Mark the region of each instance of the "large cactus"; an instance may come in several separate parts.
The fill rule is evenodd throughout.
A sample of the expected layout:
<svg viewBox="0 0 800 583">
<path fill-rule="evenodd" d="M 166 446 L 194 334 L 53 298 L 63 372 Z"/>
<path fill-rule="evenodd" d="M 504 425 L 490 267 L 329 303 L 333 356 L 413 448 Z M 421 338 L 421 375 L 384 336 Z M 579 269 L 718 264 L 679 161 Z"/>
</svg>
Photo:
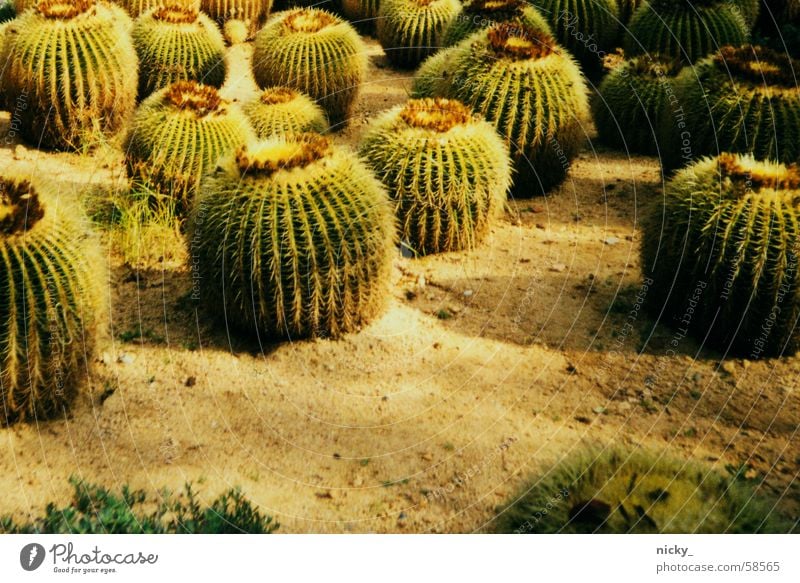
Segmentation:
<svg viewBox="0 0 800 583">
<path fill-rule="evenodd" d="M 748 27 L 738 6 L 726 0 L 650 0 L 638 9 L 632 19 L 625 41 L 625 52 L 630 56 L 648 53 L 657 53 L 670 58 L 679 59 L 686 64 L 692 64 L 717 50 L 722 45 L 740 46 L 749 39 Z"/>
<path fill-rule="evenodd" d="M 377 36 L 389 61 L 398 66 L 408 68 L 415 67 L 439 48 L 439 39 L 444 30 L 461 9 L 460 0 L 381 0 L 377 23 Z"/>
<path fill-rule="evenodd" d="M 41 419 L 61 415 L 73 399 L 91 361 L 98 322 L 102 320 L 104 310 L 103 287 L 107 282 L 99 245 L 68 201 L 62 201 L 26 180 L 2 177 L 0 183 L 0 339 L 0 424 Z"/>
<path fill-rule="evenodd" d="M 308 8 L 299 8 L 276 14 L 256 36 L 253 60 L 253 70 L 256 81 L 260 87 L 287 86 L 307 94 L 324 108 L 331 123 L 337 125 L 345 123 L 366 74 L 367 63 L 366 46 L 352 26 L 340 18 L 324 10 Z"/>
<path fill-rule="evenodd" d="M 276 134 L 314 132 L 323 134 L 328 128 L 328 122 L 324 111 L 307 96 L 293 89 L 282 87 L 273 87 L 265 90 L 259 95 L 245 104 L 243 109 L 254 128 L 259 138 L 266 138 Z"/>
<path fill-rule="evenodd" d="M 644 276 L 654 280 L 646 305 L 655 316 L 724 352 L 751 358 L 795 353 L 799 348 L 800 284 L 798 277 L 798 250 L 800 246 L 800 174 L 797 167 L 758 161 L 749 156 L 724 154 L 717 158 L 708 158 L 678 172 L 666 185 L 663 201 L 645 217 L 642 250 Z"/>
<path fill-rule="evenodd" d="M 100 137 L 116 132 L 128 118 L 135 106 L 137 86 L 137 58 L 129 35 L 130 21 L 120 8 L 92 0 L 43 0 L 33 9 L 27 11 L 8 25 L 3 46 L 3 61 L 6 65 L 2 77 L 2 85 L 8 101 L 13 103 L 23 95 L 27 106 L 19 112 L 21 133 L 26 140 L 36 145 L 56 149 L 79 149 L 94 144 Z"/>
<path fill-rule="evenodd" d="M 800 91 L 793 75 L 800 65 L 787 56 L 767 49 L 747 45 L 739 48 L 724 47 L 716 54 L 685 70 L 676 81 L 674 91 L 682 116 L 665 115 L 663 128 L 664 140 L 663 162 L 666 169 L 671 170 L 704 156 L 728 152 L 751 153 L 758 159 L 773 160 L 790 163 L 800 161 Z"/>
<path fill-rule="evenodd" d="M 789 533 L 792 525 L 775 514 L 772 500 L 758 494 L 752 488 L 703 464 L 653 451 L 618 449 L 606 450 L 590 449 L 567 458 L 538 479 L 498 515 L 498 531 L 507 533 L 656 534 Z"/>
<path fill-rule="evenodd" d="M 553 34 L 547 20 L 536 7 L 527 3 L 523 0 L 467 0 L 463 5 L 462 11 L 450 21 L 443 34 L 441 42 L 442 46 L 448 47 L 457 44 L 475 32 L 502 22 L 520 23 L 537 30 Z"/>
<path fill-rule="evenodd" d="M 191 81 L 180 81 L 155 93 L 142 103 L 135 116 L 125 144 L 126 159 L 129 175 L 136 181 L 152 190 L 172 197 L 185 204 L 189 202 L 203 176 L 219 159 L 255 137 L 244 115 L 235 104 L 221 98 L 216 88 Z"/>
<path fill-rule="evenodd" d="M 205 180 L 190 222 L 191 261 L 202 300 L 211 311 L 225 314 L 225 321 L 250 334 L 269 337 L 335 336 L 356 330 L 380 312 L 386 297 L 390 261 L 394 245 L 394 228 L 391 208 L 383 187 L 357 157 L 347 151 L 333 147 L 327 138 L 314 133 L 295 136 L 277 136 L 241 150 Z"/>
<path fill-rule="evenodd" d="M 140 62 L 139 87 L 139 97 L 143 98 L 156 90 L 181 80 L 192 80 L 220 88 L 224 82 L 226 73 L 224 40 L 217 26 L 210 18 L 193 8 L 185 8 L 174 4 L 147 11 L 134 22 L 132 37 Z"/>
<path fill-rule="evenodd" d="M 420 255 L 474 248 L 481 242 L 498 212 L 502 210 L 506 195 L 511 183 L 511 164 L 506 146 L 489 123 L 475 116 L 460 102 L 439 98 L 408 101 L 406 105 L 392 109 L 376 120 L 368 131 L 360 147 L 360 153 L 386 187 L 394 203 L 403 242 Z"/>
<path fill-rule="evenodd" d="M 269 16 L 272 9 L 273 0 L 200 0 L 202 10 L 214 19 L 222 27 L 232 21 L 242 23 L 246 28 L 248 37 L 254 36 Z"/>
</svg>

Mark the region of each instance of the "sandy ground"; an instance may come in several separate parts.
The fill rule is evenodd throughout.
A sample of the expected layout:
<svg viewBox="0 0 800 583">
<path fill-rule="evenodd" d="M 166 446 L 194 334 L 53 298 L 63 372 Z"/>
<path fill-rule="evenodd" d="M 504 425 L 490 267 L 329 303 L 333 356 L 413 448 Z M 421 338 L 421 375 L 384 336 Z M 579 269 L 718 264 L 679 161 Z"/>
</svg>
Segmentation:
<svg viewBox="0 0 800 583">
<path fill-rule="evenodd" d="M 795 358 L 757 362 L 721 360 L 687 338 L 673 355 L 667 348 L 673 333 L 642 315 L 627 319 L 640 293 L 637 214 L 645 200 L 659 196 L 660 176 L 656 160 L 586 147 L 562 188 L 545 198 L 510 203 L 506 215 L 480 250 L 414 260 L 396 259 L 391 309 L 361 333 L 340 339 L 258 346 L 228 336 L 186 300 L 192 284 L 185 268 L 173 266 L 144 271 L 128 268 L 111 249 L 111 335 L 102 345 L 90 379 L 69 419 L 0 429 L 0 510 L 23 518 L 40 512 L 48 501 L 66 502 L 70 494 L 69 475 L 117 488 L 126 483 L 154 492 L 166 486 L 176 491 L 191 480 L 207 499 L 235 485 L 282 524 L 282 532 L 471 532 L 489 529 L 498 506 L 533 477 L 584 444 L 609 443 L 641 444 L 711 462 L 718 467 L 750 465 L 749 477 L 765 477 L 764 490 L 783 499 L 777 511 L 796 517 L 800 511 L 799 361 Z M 77 197 L 91 188 L 116 189 L 125 184 L 120 154 L 105 148 L 90 157 L 36 152 L 15 142 L 0 149 L 0 169 L 32 170 L 55 179 L 65 196 Z M 351 124 L 336 140 L 354 145 L 371 114 L 406 100 L 411 74 L 389 70 L 376 43 L 370 43 L 371 69 Z M 225 94 L 242 99 L 254 90 L 251 79 L 235 75 Z M 249 46 L 233 46 L 229 55 L 234 71 L 246 71 Z M 8 134 L 8 114 L 2 114 L 0 134 Z"/>
</svg>

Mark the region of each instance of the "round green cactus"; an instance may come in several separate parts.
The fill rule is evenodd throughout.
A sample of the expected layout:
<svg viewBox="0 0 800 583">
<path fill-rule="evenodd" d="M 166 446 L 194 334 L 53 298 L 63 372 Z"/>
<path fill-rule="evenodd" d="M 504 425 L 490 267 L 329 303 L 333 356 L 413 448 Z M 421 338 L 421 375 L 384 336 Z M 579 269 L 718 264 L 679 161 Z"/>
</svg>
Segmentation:
<svg viewBox="0 0 800 583">
<path fill-rule="evenodd" d="M 0 398 L 0 424 L 43 419 L 62 415 L 73 399 L 92 357 L 94 342 L 104 309 L 102 285 L 106 284 L 103 259 L 98 242 L 73 210 L 72 205 L 32 185 L 30 181 L 0 177 L 0 286 L 2 293 L 0 304 Z"/>
<path fill-rule="evenodd" d="M 258 138 L 266 138 L 276 134 L 299 133 L 311 132 L 322 133 L 328 129 L 328 122 L 324 111 L 307 96 L 293 89 L 282 87 L 273 87 L 265 90 L 255 98 L 245 104 L 243 109 L 255 130 Z"/>
<path fill-rule="evenodd" d="M 800 245 L 800 174 L 797 167 L 757 161 L 750 156 L 726 153 L 716 158 L 706 158 L 678 172 L 666 185 L 662 206 L 654 209 L 645 217 L 642 250 L 644 276 L 653 280 L 647 300 L 649 310 L 666 323 L 693 334 L 710 346 L 732 354 L 739 354 L 751 358 L 797 353 L 800 336 L 796 323 L 800 310 L 800 287 L 797 251 Z"/>
<path fill-rule="evenodd" d="M 721 474 L 711 467 L 690 460 L 672 457 L 653 451 L 613 449 L 609 450 L 589 449 L 565 459 L 523 492 L 509 505 L 500 511 L 497 521 L 498 530 L 505 533 L 538 534 L 570 533 L 575 534 L 657 534 L 788 533 L 792 527 L 774 513 L 771 500 L 761 496 L 750 486 L 736 481 L 735 477 Z"/>
<path fill-rule="evenodd" d="M 341 8 L 343 15 L 359 29 L 368 32 L 374 31 L 379 12 L 380 0 L 341 0 Z"/>
<path fill-rule="evenodd" d="M 455 18 L 461 8 L 459 0 L 381 0 L 377 23 L 377 36 L 389 61 L 398 67 L 411 68 L 415 67 L 439 48 L 439 38 L 451 20 Z"/>
<path fill-rule="evenodd" d="M 256 36 L 253 59 L 254 78 L 260 87 L 287 86 L 307 94 L 325 110 L 331 123 L 337 125 L 345 123 L 367 71 L 366 46 L 353 27 L 340 18 L 326 11 L 312 8 L 299 8 L 280 13 L 270 20 Z"/>
<path fill-rule="evenodd" d="M 229 22 L 241 22 L 247 29 L 249 38 L 253 37 L 263 24 L 271 13 L 273 0 L 200 0 L 201 9 L 221 26 L 227 26 Z"/>
<path fill-rule="evenodd" d="M 416 253 L 422 255 L 443 252 L 473 249 L 483 240 L 493 220 L 502 209 L 511 181 L 511 164 L 506 146 L 489 123 L 472 115 L 468 108 L 457 101 L 438 98 L 409 101 L 406 105 L 390 110 L 373 123 L 361 144 L 360 153 L 386 187 L 394 203 L 403 242 Z"/>
<path fill-rule="evenodd" d="M 660 152 L 658 140 L 662 126 L 662 116 L 670 114 L 669 96 L 675 79 L 681 69 L 679 62 L 654 55 L 646 55 L 622 62 L 605 77 L 592 104 L 593 113 L 599 141 L 613 147 L 632 152 L 652 155 Z"/>
<path fill-rule="evenodd" d="M 625 53 L 630 56 L 648 53 L 655 53 L 679 60 L 686 64 L 692 64 L 714 52 L 722 45 L 738 46 L 747 42 L 749 37 L 748 27 L 738 6 L 725 0 L 651 0 L 635 12 L 625 39 Z"/>
<path fill-rule="evenodd" d="M 458 59 L 444 96 L 460 100 L 482 115 L 497 128 L 509 147 L 516 171 L 514 196 L 527 197 L 546 192 L 563 181 L 571 163 L 585 141 L 585 124 L 589 117 L 589 111 L 586 86 L 577 63 L 548 34 L 522 26 L 505 23 L 476 34 L 465 42 L 468 47 Z"/>
<path fill-rule="evenodd" d="M 441 42 L 442 46 L 449 47 L 457 44 L 479 30 L 504 22 L 518 23 L 551 35 L 552 32 L 547 20 L 538 9 L 522 0 L 467 0 L 463 5 L 463 10 L 455 17 L 451 21 L 445 30 Z"/>
<path fill-rule="evenodd" d="M 468 48 L 468 44 L 465 40 L 455 46 L 441 49 L 423 62 L 414 77 L 412 89 L 412 97 L 421 98 L 443 96 L 448 92 L 453 79 L 453 75 L 456 65 L 463 54 Z"/>
<path fill-rule="evenodd" d="M 382 185 L 353 153 L 333 147 L 327 137 L 313 134 L 275 136 L 241 150 L 205 179 L 190 221 L 191 263 L 200 298 L 211 311 L 225 314 L 226 323 L 260 337 L 338 336 L 359 329 L 382 310 L 387 294 L 389 272 L 395 237 L 391 206 Z"/>
<path fill-rule="evenodd" d="M 724 47 L 715 55 L 700 62 L 680 75 L 675 84 L 675 93 L 682 116 L 664 116 L 663 132 L 664 146 L 662 159 L 665 169 L 672 170 L 701 157 L 726 152 L 751 153 L 758 159 L 773 160 L 789 163 L 800 161 L 800 142 L 797 135 L 797 122 L 791 121 L 800 118 L 800 92 L 793 73 L 800 65 L 787 56 L 768 49 L 746 45 L 738 48 Z"/>
<path fill-rule="evenodd" d="M 137 57 L 128 33 L 130 21 L 120 8 L 92 0 L 42 0 L 35 9 L 29 10 L 9 24 L 4 37 L 2 86 L 7 100 L 12 103 L 22 96 L 28 105 L 19 112 L 22 138 L 38 146 L 56 149 L 80 149 L 91 145 L 103 136 L 109 135 L 120 129 L 135 107 L 137 84 Z"/>
<path fill-rule="evenodd" d="M 185 8 L 174 4 L 147 11 L 135 21 L 132 34 L 134 45 L 140 60 L 139 93 L 140 99 L 179 80 L 193 80 L 220 88 L 224 82 L 226 73 L 224 40 L 215 23 L 205 15 L 192 8 Z"/>
<path fill-rule="evenodd" d="M 137 111 L 125 144 L 126 160 L 129 174 L 133 180 L 156 192 L 169 196 L 185 204 L 189 202 L 203 176 L 218 160 L 255 137 L 246 118 L 236 105 L 221 98 L 216 88 L 191 81 L 180 81 L 155 93 L 145 100 Z"/>
</svg>

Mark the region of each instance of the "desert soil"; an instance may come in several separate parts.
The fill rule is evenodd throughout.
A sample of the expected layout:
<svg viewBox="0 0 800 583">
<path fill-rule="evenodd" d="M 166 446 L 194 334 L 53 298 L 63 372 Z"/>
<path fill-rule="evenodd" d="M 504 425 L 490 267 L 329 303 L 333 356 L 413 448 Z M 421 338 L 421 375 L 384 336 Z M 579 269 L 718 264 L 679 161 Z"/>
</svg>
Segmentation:
<svg viewBox="0 0 800 583">
<path fill-rule="evenodd" d="M 259 346 L 228 335 L 188 301 L 192 278 L 179 260 L 142 270 L 126 266 L 109 243 L 111 331 L 92 366 L 91 377 L 68 419 L 0 429 L 0 513 L 23 519 L 40 513 L 48 501 L 67 502 L 70 475 L 117 489 L 124 483 L 153 492 L 193 482 L 206 500 L 235 485 L 282 524 L 281 532 L 472 532 L 489 530 L 499 505 L 560 459 L 586 445 L 614 443 L 646 446 L 706 461 L 719 468 L 749 466 L 748 477 L 764 477 L 764 490 L 783 499 L 778 512 L 799 516 L 800 415 L 799 362 L 795 357 L 763 361 L 726 360 L 686 338 L 671 352 L 673 332 L 634 310 L 641 293 L 638 214 L 645 202 L 661 195 L 658 161 L 595 148 L 590 140 L 561 188 L 545 197 L 509 202 L 506 213 L 481 249 L 414 260 L 396 258 L 392 302 L 383 316 L 359 333 L 343 338 Z M 75 204 L 89 191 L 125 188 L 121 154 L 108 146 L 88 156 L 43 153 L 11 140 L 0 149 L 0 169 L 46 176 Z M 353 146 L 373 114 L 407 99 L 413 75 L 389 69 L 376 42 L 370 42 L 370 73 L 349 128 L 336 135 L 337 141 Z M 231 80 L 224 93 L 241 100 L 256 90 L 248 72 L 249 45 L 230 48 Z M 0 117 L 0 135 L 8 136 L 9 114 Z"/>
</svg>

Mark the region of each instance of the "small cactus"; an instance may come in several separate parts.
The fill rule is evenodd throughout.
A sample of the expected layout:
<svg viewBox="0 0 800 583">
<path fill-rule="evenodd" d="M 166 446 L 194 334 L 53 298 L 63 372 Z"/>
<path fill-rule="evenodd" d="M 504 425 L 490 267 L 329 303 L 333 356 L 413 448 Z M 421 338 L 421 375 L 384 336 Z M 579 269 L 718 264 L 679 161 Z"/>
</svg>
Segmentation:
<svg viewBox="0 0 800 583">
<path fill-rule="evenodd" d="M 800 246 L 800 173 L 797 167 L 757 161 L 750 156 L 726 153 L 716 158 L 706 158 L 680 171 L 666 184 L 664 196 L 645 218 L 642 251 L 644 276 L 653 280 L 646 304 L 653 315 L 723 352 L 752 359 L 798 352 L 800 336 L 797 320 L 800 315 L 800 280 L 798 276 L 798 250 Z"/>
<path fill-rule="evenodd" d="M 280 13 L 270 20 L 256 36 L 253 59 L 253 70 L 256 81 L 260 87 L 287 86 L 307 94 L 324 108 L 332 125 L 345 123 L 367 71 L 366 46 L 352 26 L 340 18 L 326 11 L 312 8 L 299 8 Z"/>
<path fill-rule="evenodd" d="M 522 0 L 467 0 L 463 5 L 463 10 L 450 21 L 443 34 L 441 44 L 446 48 L 457 44 L 479 30 L 504 22 L 520 23 L 533 29 L 539 30 L 548 34 L 553 34 L 546 19 L 538 9 Z"/>
<path fill-rule="evenodd" d="M 3 177 L 0 181 L 0 286 L 2 293 L 0 308 L 0 425 L 61 416 L 74 398 L 92 356 L 97 327 L 104 311 L 102 286 L 106 284 L 100 244 L 90 235 L 86 225 L 72 210 L 72 205 L 32 185 L 30 181 Z"/>
<path fill-rule="evenodd" d="M 377 23 L 377 36 L 388 60 L 396 66 L 407 68 L 415 67 L 439 48 L 439 38 L 446 27 L 461 9 L 460 0 L 381 0 Z"/>
<path fill-rule="evenodd" d="M 409 101 L 406 105 L 390 110 L 373 123 L 360 147 L 360 153 L 386 187 L 394 203 L 400 227 L 400 239 L 419 255 L 474 249 L 486 235 L 493 220 L 502 209 L 511 181 L 511 164 L 506 146 L 490 124 L 475 116 L 462 104 L 456 101 L 438 98 Z"/>
<path fill-rule="evenodd" d="M 243 109 L 255 130 L 258 138 L 266 138 L 276 134 L 299 133 L 311 132 L 322 133 L 327 130 L 328 124 L 325 112 L 307 96 L 293 89 L 282 87 L 274 87 L 265 90 L 255 98 L 245 104 Z"/>
<path fill-rule="evenodd" d="M 571 533 L 576 534 L 656 534 L 789 533 L 792 527 L 777 516 L 770 500 L 757 494 L 752 487 L 703 464 L 653 451 L 613 449 L 601 450 L 590 449 L 566 459 L 538 479 L 508 506 L 500 511 L 497 521 L 497 530 L 504 533 L 535 534 Z"/>
<path fill-rule="evenodd" d="M 38 146 L 56 149 L 81 149 L 120 129 L 135 107 L 137 84 L 137 58 L 129 35 L 130 21 L 120 8 L 92 0 L 42 0 L 35 8 L 27 11 L 7 26 L 3 50 L 5 66 L 2 78 L 2 86 L 7 100 L 12 103 L 23 95 L 28 106 L 19 112 L 21 133 L 24 139 Z"/>
<path fill-rule="evenodd" d="M 189 203 L 202 176 L 221 158 L 255 137 L 244 115 L 235 104 L 221 98 L 216 88 L 191 81 L 179 81 L 155 93 L 145 100 L 137 111 L 125 143 L 126 160 L 129 174 L 133 180 L 152 190 L 169 196 L 184 204 Z"/>
<path fill-rule="evenodd" d="M 749 37 L 748 27 L 738 6 L 726 0 L 650 0 L 636 11 L 631 21 L 625 40 L 625 53 L 630 56 L 655 53 L 681 61 L 685 64 L 692 64 L 714 52 L 722 45 L 738 46 L 746 43 Z"/>
<path fill-rule="evenodd" d="M 386 299 L 390 264 L 394 243 L 394 226 L 391 208 L 383 187 L 355 155 L 332 146 L 328 138 L 314 133 L 288 136 L 277 136 L 242 149 L 206 178 L 189 224 L 191 263 L 201 299 L 209 310 L 225 314 L 225 321 L 246 332 L 263 337 L 297 338 L 311 336 L 336 336 L 357 330 L 380 312 Z"/>
<path fill-rule="evenodd" d="M 200 0 L 201 9 L 213 19 L 222 27 L 226 27 L 229 22 L 240 22 L 247 28 L 247 38 L 252 38 L 264 23 L 271 13 L 273 0 Z"/>
<path fill-rule="evenodd" d="M 171 4 L 150 10 L 142 15 L 135 21 L 132 34 L 134 43 L 140 62 L 139 97 L 143 98 L 156 90 L 181 80 L 192 80 L 220 88 L 224 82 L 226 70 L 224 55 L 225 51 L 224 41 L 218 28 L 210 18 L 194 9 Z"/>
</svg>

